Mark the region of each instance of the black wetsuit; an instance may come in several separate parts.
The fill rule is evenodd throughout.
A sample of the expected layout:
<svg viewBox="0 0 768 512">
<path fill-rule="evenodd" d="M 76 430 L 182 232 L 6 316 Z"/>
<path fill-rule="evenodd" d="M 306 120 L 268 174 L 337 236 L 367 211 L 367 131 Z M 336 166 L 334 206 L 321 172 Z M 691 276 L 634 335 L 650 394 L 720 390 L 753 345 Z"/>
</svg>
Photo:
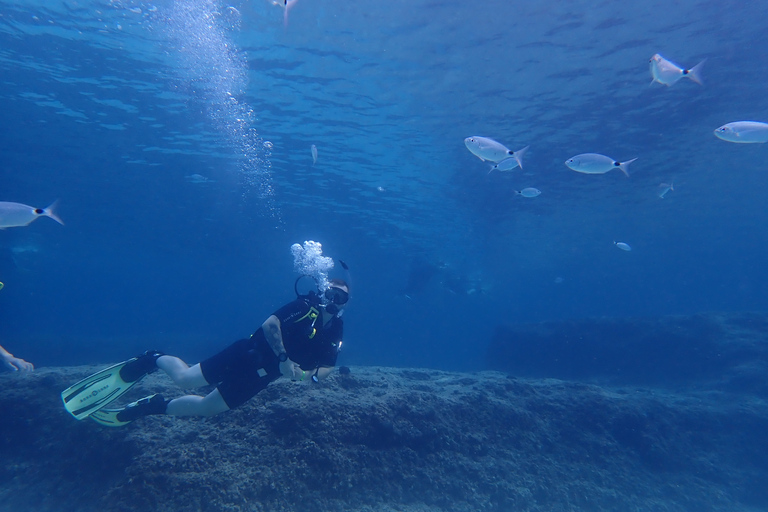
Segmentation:
<svg viewBox="0 0 768 512">
<path fill-rule="evenodd" d="M 224 400 L 231 409 L 241 405 L 267 386 L 271 382 L 280 377 L 279 362 L 260 327 L 250 338 L 239 340 L 219 353 L 200 363 L 202 372 L 207 382 L 216 385 Z M 319 367 L 335 367 L 340 342 L 343 334 L 343 321 L 335 316 L 327 325 L 323 327 L 322 309 L 309 298 L 301 297 L 273 313 L 280 321 L 283 342 L 289 359 L 300 365 L 309 377 Z"/>
</svg>

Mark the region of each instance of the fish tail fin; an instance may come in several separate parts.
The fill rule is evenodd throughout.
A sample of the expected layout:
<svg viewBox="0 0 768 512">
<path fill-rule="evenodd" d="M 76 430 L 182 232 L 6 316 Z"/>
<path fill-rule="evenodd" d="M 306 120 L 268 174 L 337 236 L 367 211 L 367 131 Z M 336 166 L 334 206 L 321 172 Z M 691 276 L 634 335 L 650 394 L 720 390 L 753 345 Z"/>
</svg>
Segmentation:
<svg viewBox="0 0 768 512">
<path fill-rule="evenodd" d="M 288 28 L 288 19 L 289 11 L 295 4 L 297 0 L 284 0 L 284 28 Z"/>
<path fill-rule="evenodd" d="M 518 164 L 522 171 L 523 167 L 523 157 L 525 153 L 526 153 L 530 146 L 526 146 L 526 147 L 514 152 L 512 156 L 514 157 Z"/>
<path fill-rule="evenodd" d="M 699 85 L 704 85 L 701 76 L 701 71 L 707 59 L 704 59 L 699 63 L 695 66 L 689 70 L 686 76 Z"/>
<path fill-rule="evenodd" d="M 44 209 L 42 214 L 49 217 L 57 222 L 62 225 L 64 225 L 64 223 L 61 219 L 55 212 L 55 211 L 58 206 L 58 199 L 50 205 Z"/>
<path fill-rule="evenodd" d="M 621 171 L 628 177 L 630 176 L 628 170 L 630 164 L 636 160 L 638 158 L 634 158 L 632 159 L 624 162 L 620 162 L 618 166 Z"/>
</svg>

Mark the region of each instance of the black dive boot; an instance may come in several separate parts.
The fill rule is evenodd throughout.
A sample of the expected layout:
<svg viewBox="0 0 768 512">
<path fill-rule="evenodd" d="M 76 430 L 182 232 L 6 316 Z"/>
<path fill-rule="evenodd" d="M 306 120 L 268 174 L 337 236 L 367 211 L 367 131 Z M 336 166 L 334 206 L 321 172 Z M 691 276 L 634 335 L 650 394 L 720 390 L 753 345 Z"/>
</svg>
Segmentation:
<svg viewBox="0 0 768 512">
<path fill-rule="evenodd" d="M 167 406 L 170 400 L 165 400 L 161 394 L 154 394 L 127 405 L 123 410 L 116 414 L 116 419 L 120 422 L 129 422 L 142 417 L 150 415 L 160 415 L 166 413 Z"/>
<path fill-rule="evenodd" d="M 120 370 L 119 374 L 121 379 L 128 383 L 136 381 L 146 375 L 151 373 L 157 369 L 156 363 L 157 359 L 163 355 L 163 353 L 153 349 L 151 349 L 136 357 L 136 360 L 127 364 Z"/>
</svg>

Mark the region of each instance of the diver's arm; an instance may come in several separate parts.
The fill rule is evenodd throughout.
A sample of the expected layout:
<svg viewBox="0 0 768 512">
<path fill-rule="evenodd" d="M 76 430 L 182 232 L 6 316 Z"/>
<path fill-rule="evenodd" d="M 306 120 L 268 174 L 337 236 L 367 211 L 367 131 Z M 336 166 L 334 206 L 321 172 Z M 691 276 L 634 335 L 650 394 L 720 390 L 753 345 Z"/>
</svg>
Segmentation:
<svg viewBox="0 0 768 512">
<path fill-rule="evenodd" d="M 279 319 L 274 315 L 272 315 L 261 325 L 266 339 L 276 356 L 286 351 L 284 346 Z"/>
<path fill-rule="evenodd" d="M 271 315 L 262 325 L 263 332 L 267 342 L 277 357 L 281 353 L 286 352 L 282 336 L 279 319 L 275 315 Z M 290 378 L 295 381 L 302 376 L 298 373 L 301 371 L 297 364 L 288 359 L 286 361 L 279 363 L 279 369 L 282 375 Z"/>
<path fill-rule="evenodd" d="M 35 367 L 30 363 L 20 358 L 15 357 L 4 348 L 0 344 L 0 361 L 8 368 L 14 371 L 23 370 L 31 370 Z"/>
</svg>

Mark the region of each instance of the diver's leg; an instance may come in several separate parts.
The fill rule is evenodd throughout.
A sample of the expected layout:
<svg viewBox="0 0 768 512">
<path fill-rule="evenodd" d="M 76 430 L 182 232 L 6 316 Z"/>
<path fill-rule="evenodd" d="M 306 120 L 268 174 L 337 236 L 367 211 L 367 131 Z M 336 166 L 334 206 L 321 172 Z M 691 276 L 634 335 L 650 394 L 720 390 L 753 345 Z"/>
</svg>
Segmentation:
<svg viewBox="0 0 768 512">
<path fill-rule="evenodd" d="M 183 361 L 179 357 L 164 355 L 157 359 L 156 365 L 168 374 L 171 379 L 179 386 L 185 389 L 202 387 L 210 384 L 204 377 L 200 368 L 200 363 L 190 367 Z"/>
<path fill-rule="evenodd" d="M 229 408 L 218 390 L 219 389 L 215 389 L 205 397 L 194 395 L 188 395 L 173 399 L 168 404 L 165 414 L 177 416 L 211 416 L 229 410 Z"/>
<path fill-rule="evenodd" d="M 150 415 L 200 416 L 211 416 L 229 410 L 229 408 L 217 389 L 205 396 L 187 395 L 171 400 L 166 400 L 161 394 L 155 394 L 141 399 L 128 405 L 117 413 L 115 418 L 120 422 L 129 422 Z"/>
</svg>

